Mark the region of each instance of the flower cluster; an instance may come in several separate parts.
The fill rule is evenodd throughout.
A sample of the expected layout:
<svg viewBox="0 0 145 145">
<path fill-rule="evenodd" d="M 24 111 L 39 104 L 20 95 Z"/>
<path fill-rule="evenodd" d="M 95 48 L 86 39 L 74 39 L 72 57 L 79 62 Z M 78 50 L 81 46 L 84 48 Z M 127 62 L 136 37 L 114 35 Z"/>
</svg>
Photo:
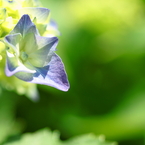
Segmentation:
<svg viewBox="0 0 145 145">
<path fill-rule="evenodd" d="M 9 33 L 15 26 L 19 20 L 24 14 L 28 14 L 31 18 L 31 19 L 36 26 L 39 31 L 40 34 L 44 36 L 54 36 L 59 35 L 59 31 L 57 29 L 56 25 L 50 19 L 50 10 L 46 8 L 40 7 L 41 5 L 39 1 L 35 0 L 0 0 L 0 37 L 3 37 Z"/>
<path fill-rule="evenodd" d="M 50 18 L 50 10 L 46 8 L 41 7 L 40 1 L 35 0 L 0 0 L 0 36 L 1 40 L 0 45 L 0 52 L 1 68 L 3 68 L 3 63 L 5 60 L 5 72 L 7 76 L 14 76 L 21 80 L 26 82 L 30 82 L 36 84 L 42 84 L 51 86 L 63 91 L 67 91 L 69 89 L 69 85 L 65 71 L 64 66 L 59 56 L 54 52 L 57 46 L 58 40 L 57 36 L 60 35 L 56 25 Z"/>
</svg>

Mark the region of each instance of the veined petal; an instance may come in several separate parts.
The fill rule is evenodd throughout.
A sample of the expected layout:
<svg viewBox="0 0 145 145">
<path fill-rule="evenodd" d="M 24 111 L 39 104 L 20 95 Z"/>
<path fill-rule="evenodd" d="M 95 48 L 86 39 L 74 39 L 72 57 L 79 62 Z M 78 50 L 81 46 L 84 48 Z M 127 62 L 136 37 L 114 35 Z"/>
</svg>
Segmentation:
<svg viewBox="0 0 145 145">
<path fill-rule="evenodd" d="M 7 52 L 7 56 L 6 65 L 5 72 L 7 76 L 11 76 L 18 72 L 22 72 L 21 71 L 29 73 L 34 73 L 37 71 L 29 69 L 22 64 L 19 60 L 18 57 L 17 58 L 14 54 L 10 53 L 7 51 L 6 54 Z"/>
<path fill-rule="evenodd" d="M 49 38 L 47 37 L 36 36 L 37 43 L 38 47 L 38 49 L 39 50 L 35 51 L 29 55 L 29 62 L 36 67 L 42 67 L 46 65 L 50 61 L 54 51 L 55 51 L 58 41 L 58 38 L 56 37 Z"/>
<path fill-rule="evenodd" d="M 21 33 L 24 38 L 26 34 L 29 33 L 33 33 L 39 35 L 37 30 L 35 26 L 32 22 L 29 16 L 30 15 L 23 15 L 15 27 L 11 32 L 10 34 Z"/>
<path fill-rule="evenodd" d="M 7 35 L 4 40 L 6 44 L 10 49 L 11 47 L 18 56 L 19 53 L 19 46 L 18 45 L 20 41 L 22 38 L 21 34 L 20 33 L 16 33 L 16 34 Z"/>
<path fill-rule="evenodd" d="M 48 22 L 49 18 L 49 14 L 50 10 L 46 8 L 44 8 L 38 7 L 40 8 L 36 7 L 38 8 L 31 7 L 28 7 L 20 9 L 19 10 L 20 17 L 21 16 L 25 14 L 28 14 L 33 22 L 34 18 L 36 22 L 36 24 L 46 24 L 44 23 Z"/>
<path fill-rule="evenodd" d="M 50 62 L 44 67 L 40 68 L 36 67 L 36 73 L 33 74 L 29 73 L 20 72 L 15 74 L 15 76 L 22 80 L 33 83 L 42 84 L 54 87 L 58 89 L 63 91 L 67 91 L 69 88 L 69 82 L 68 82 L 66 73 L 64 69 L 64 66 L 60 58 L 59 58 L 55 53 L 52 57 Z"/>
</svg>

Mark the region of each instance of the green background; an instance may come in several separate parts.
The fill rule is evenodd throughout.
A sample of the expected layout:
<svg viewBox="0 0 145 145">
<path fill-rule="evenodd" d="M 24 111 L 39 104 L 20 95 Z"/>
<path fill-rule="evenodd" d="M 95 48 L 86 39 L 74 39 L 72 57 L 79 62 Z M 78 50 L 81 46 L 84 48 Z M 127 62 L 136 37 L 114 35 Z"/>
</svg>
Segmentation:
<svg viewBox="0 0 145 145">
<path fill-rule="evenodd" d="M 60 0 L 42 0 L 43 6 L 49 8 L 51 11 L 51 17 L 57 22 L 61 35 L 59 38 L 58 51 L 56 52 L 62 59 L 65 65 L 71 87 L 68 92 L 62 92 L 48 86 L 37 85 L 40 94 L 40 98 L 38 102 L 34 102 L 24 96 L 20 96 L 13 92 L 5 91 L 1 94 L 0 104 L 0 127 L 5 129 L 0 129 L 1 136 L 7 136 L 13 132 L 14 135 L 20 132 L 33 132 L 43 128 L 48 127 L 52 130 L 59 130 L 61 134 L 61 139 L 64 140 L 77 135 L 88 133 L 93 133 L 97 135 L 104 134 L 107 140 L 119 142 L 119 145 L 144 145 L 145 135 L 145 0 Z"/>
</svg>

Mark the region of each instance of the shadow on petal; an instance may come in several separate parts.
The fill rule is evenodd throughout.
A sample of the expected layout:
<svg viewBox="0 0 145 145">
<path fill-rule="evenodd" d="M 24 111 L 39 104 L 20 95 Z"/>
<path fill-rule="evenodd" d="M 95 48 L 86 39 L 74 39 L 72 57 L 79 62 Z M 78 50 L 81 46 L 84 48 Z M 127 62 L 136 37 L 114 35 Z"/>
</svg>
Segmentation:
<svg viewBox="0 0 145 145">
<path fill-rule="evenodd" d="M 49 70 L 50 66 L 48 65 L 41 68 L 37 68 L 39 67 L 36 68 L 37 71 L 34 75 L 34 77 L 39 77 L 40 74 L 44 79 L 45 79 Z"/>
<path fill-rule="evenodd" d="M 31 82 L 33 79 L 33 75 L 35 74 L 23 72 L 19 72 L 15 74 L 16 77 L 22 80 L 27 82 Z"/>
<path fill-rule="evenodd" d="M 59 58 L 55 53 L 52 57 L 51 61 L 46 66 L 38 68 L 39 67 L 35 67 L 36 73 L 28 73 L 20 72 L 15 74 L 15 76 L 22 80 L 33 83 L 41 84 L 51 86 L 63 91 L 68 91 L 69 87 L 70 87 L 69 84 L 66 73 L 64 67 L 64 66 L 60 58 Z"/>
</svg>

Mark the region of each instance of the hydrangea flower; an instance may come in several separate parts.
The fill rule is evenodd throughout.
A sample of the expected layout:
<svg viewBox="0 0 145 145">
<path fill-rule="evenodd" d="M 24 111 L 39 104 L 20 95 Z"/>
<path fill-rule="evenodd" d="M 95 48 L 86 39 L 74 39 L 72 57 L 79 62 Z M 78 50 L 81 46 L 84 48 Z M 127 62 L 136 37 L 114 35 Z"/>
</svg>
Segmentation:
<svg viewBox="0 0 145 145">
<path fill-rule="evenodd" d="M 41 84 L 48 85 L 54 87 L 63 91 L 67 91 L 69 89 L 69 85 L 62 61 L 61 60 L 58 55 L 54 52 L 56 48 L 58 41 L 59 31 L 58 31 L 56 23 L 50 19 L 50 10 L 46 8 L 43 8 L 39 0 L 0 0 L 0 88 L 3 87 L 7 89 L 14 90 L 20 94 L 24 94 L 28 95 L 31 99 L 35 100 L 38 98 L 38 94 L 36 84 Z M 4 67 L 6 75 L 12 77 L 6 77 L 4 73 Z M 32 83 L 26 83 L 30 81 Z"/>
<path fill-rule="evenodd" d="M 62 61 L 61 60 L 58 55 L 54 53 L 55 50 L 58 42 L 58 38 L 56 37 L 46 37 L 40 36 L 40 35 L 36 27 L 28 15 L 23 15 L 22 17 L 14 28 L 10 33 L 10 34 L 6 36 L 4 40 L 7 47 L 6 53 L 7 55 L 6 67 L 5 71 L 7 76 L 11 76 L 14 75 L 18 78 L 24 81 L 33 83 L 42 84 L 48 85 L 54 87 L 63 91 L 67 91 L 69 89 L 69 85 Z"/>
</svg>

